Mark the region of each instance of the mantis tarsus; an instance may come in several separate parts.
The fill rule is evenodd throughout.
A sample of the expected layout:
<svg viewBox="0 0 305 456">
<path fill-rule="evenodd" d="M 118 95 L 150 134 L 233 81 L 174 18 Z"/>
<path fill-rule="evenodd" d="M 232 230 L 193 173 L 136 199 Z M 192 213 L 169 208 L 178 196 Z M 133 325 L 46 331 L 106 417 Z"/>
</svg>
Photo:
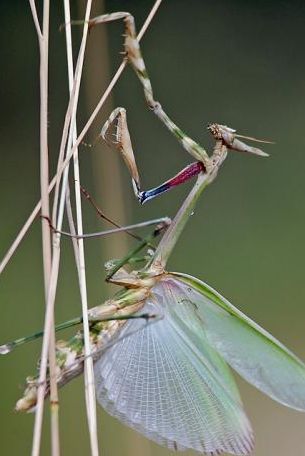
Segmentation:
<svg viewBox="0 0 305 456">
<path fill-rule="evenodd" d="M 186 135 L 171 121 L 158 102 L 154 100 L 152 89 L 136 38 L 133 18 L 127 13 L 116 13 L 91 19 L 89 26 L 122 18 L 126 27 L 125 48 L 127 57 L 142 83 L 148 105 L 196 161 L 172 179 L 150 191 L 142 192 L 126 119 L 126 113 L 122 108 L 115 110 L 100 134 L 110 144 L 120 151 L 130 172 L 137 197 L 143 202 L 198 174 L 195 184 L 159 243 L 157 249 L 142 269 L 129 272 L 120 266 L 108 280 L 122 287 L 114 297 L 102 305 L 90 310 L 91 332 L 98 400 L 109 413 L 153 440 L 174 450 L 192 449 L 201 453 L 216 454 L 227 452 L 234 454 L 249 454 L 253 446 L 252 430 L 227 363 L 249 382 L 277 401 L 294 409 L 305 411 L 305 365 L 278 341 L 237 309 L 218 293 L 203 282 L 186 274 L 165 272 L 166 263 L 201 193 L 215 178 L 229 151 L 233 150 L 263 156 L 267 154 L 242 142 L 231 128 L 213 123 L 208 127 L 216 142 L 211 157 L 203 148 Z M 82 338 L 79 334 L 69 341 L 58 345 L 58 383 L 62 385 L 81 372 L 84 360 Z M 17 404 L 17 409 L 26 410 L 35 405 L 36 380 L 31 379 L 23 397 Z M 142 327 L 140 318 L 121 320 L 133 316 L 160 314 L 165 318 L 153 325 Z M 100 356 L 100 349 L 118 334 L 120 338 Z M 113 141 L 108 134 L 112 127 L 116 128 Z M 104 318 L 117 318 L 110 322 Z"/>
</svg>

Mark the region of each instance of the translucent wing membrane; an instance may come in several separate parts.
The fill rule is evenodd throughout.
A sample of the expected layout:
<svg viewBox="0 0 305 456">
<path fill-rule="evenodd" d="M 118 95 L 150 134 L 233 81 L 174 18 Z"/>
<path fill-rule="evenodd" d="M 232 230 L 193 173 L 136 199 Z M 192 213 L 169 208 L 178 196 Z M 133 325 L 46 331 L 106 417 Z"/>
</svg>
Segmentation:
<svg viewBox="0 0 305 456">
<path fill-rule="evenodd" d="M 196 308 L 187 298 L 185 292 L 176 286 L 174 282 L 161 281 L 153 290 L 152 298 L 145 305 L 141 312 L 163 314 L 164 318 L 156 323 L 138 331 L 112 346 L 95 365 L 98 401 L 109 413 L 156 442 L 174 450 L 192 449 L 205 454 L 219 454 L 225 452 L 242 455 L 250 453 L 252 446 L 252 432 L 247 418 L 243 410 L 236 387 L 227 366 L 207 340 L 200 317 L 196 313 Z M 121 336 L 132 327 L 134 331 L 140 322 L 136 320 L 125 324 Z"/>
<path fill-rule="evenodd" d="M 187 293 L 188 298 L 196 306 L 198 314 L 202 320 L 206 336 L 209 341 L 235 370 L 250 383 L 275 400 L 294 409 L 305 411 L 305 365 L 290 351 L 272 336 L 237 309 L 218 293 L 210 287 L 197 279 L 183 274 L 177 274 L 185 283 L 179 283 L 176 279 L 172 279 L 182 292 Z"/>
</svg>

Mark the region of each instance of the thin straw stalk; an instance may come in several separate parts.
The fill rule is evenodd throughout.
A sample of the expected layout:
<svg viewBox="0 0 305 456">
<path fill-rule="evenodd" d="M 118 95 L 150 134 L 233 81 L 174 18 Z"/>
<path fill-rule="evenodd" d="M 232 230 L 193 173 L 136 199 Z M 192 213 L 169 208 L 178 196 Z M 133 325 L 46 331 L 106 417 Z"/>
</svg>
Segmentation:
<svg viewBox="0 0 305 456">
<path fill-rule="evenodd" d="M 49 13 L 50 7 L 49 0 L 44 0 L 43 9 L 43 22 L 41 31 L 39 23 L 35 2 L 30 0 L 30 5 L 39 43 L 40 61 L 40 174 L 41 204 L 42 210 L 49 216 L 49 192 L 48 188 L 49 176 L 48 143 L 48 60 L 49 38 Z M 52 456 L 59 456 L 59 433 L 58 410 L 58 395 L 56 377 L 55 335 L 54 322 L 54 315 L 50 313 L 50 332 L 49 355 L 50 387 L 51 435 Z M 42 243 L 43 261 L 45 300 L 47 306 L 48 287 L 50 282 L 52 253 L 51 248 L 51 236 L 46 220 L 42 220 Z M 33 433 L 32 455 L 35 455 L 39 453 L 41 434 L 36 418 Z"/>
<path fill-rule="evenodd" d="M 84 373 L 88 424 L 90 437 L 91 453 L 94 456 L 98 456 L 99 453 L 98 444 L 96 410 L 95 389 L 93 367 L 93 361 L 91 355 L 90 336 L 88 316 L 87 288 L 86 283 L 86 274 L 84 248 L 84 244 L 83 239 L 78 239 L 78 246 L 79 254 L 78 261 L 79 283 L 81 296 L 83 321 L 84 341 L 85 352 Z M 78 156 L 78 148 L 76 147 L 73 157 L 74 167 L 75 197 L 76 205 L 77 227 L 77 234 L 82 236 L 83 230 L 81 196 L 80 183 L 80 176 Z M 71 24 L 70 10 L 66 5 L 70 2 L 65 0 L 65 16 L 67 43 L 67 56 L 69 80 L 69 85 L 70 95 L 72 95 L 73 87 L 73 64 L 72 55 Z M 92 1 L 88 1 L 86 9 L 85 20 L 83 31 L 83 42 L 86 42 L 88 31 L 88 21 L 90 17 L 91 5 Z M 70 134 L 72 130 L 72 147 L 76 142 L 77 137 L 76 120 L 75 115 L 70 127 Z"/>
</svg>

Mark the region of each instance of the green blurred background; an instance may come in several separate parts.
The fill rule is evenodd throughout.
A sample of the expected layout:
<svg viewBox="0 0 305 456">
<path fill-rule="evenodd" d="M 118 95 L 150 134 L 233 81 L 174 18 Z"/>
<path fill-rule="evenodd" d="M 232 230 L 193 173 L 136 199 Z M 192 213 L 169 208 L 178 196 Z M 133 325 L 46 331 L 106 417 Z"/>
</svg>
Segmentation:
<svg viewBox="0 0 305 456">
<path fill-rule="evenodd" d="M 201 278 L 219 290 L 236 305 L 305 359 L 305 330 L 304 242 L 305 224 L 304 199 L 305 137 L 305 66 L 304 51 L 305 3 L 300 1 L 233 0 L 229 1 L 165 0 L 143 40 L 143 52 L 157 98 L 171 117 L 189 134 L 209 148 L 212 144 L 205 127 L 212 120 L 234 127 L 241 133 L 276 141 L 276 145 L 263 148 L 272 154 L 268 160 L 232 153 L 213 185 L 207 190 L 170 261 L 170 269 L 187 272 Z M 1 209 L 0 254 L 4 254 L 39 197 L 39 69 L 38 48 L 28 2 L 2 0 L 0 4 L 1 82 L 0 124 L 1 128 L 0 205 Z M 140 85 L 129 67 L 115 89 L 111 99 L 86 139 L 91 141 L 112 108 L 118 105 L 126 107 L 130 129 L 144 188 L 158 184 L 190 161 L 188 156 L 146 107 Z M 82 182 L 108 214 L 124 224 L 154 217 L 174 214 L 191 184 L 183 186 L 140 208 L 134 199 L 126 170 L 116 155 L 103 146 L 93 149 L 81 148 Z M 1 343 L 42 327 L 44 312 L 40 239 L 40 224 L 38 219 L 1 278 Z M 280 406 L 238 379 L 245 405 L 256 434 L 255 456 L 305 455 L 304 415 Z M 24 378 L 35 371 L 40 345 L 35 342 L 1 359 L 1 384 L 0 427 L 1 454 L 26 455 L 31 449 L 33 415 L 19 415 L 13 412 L 14 403 L 21 393 Z M 78 119 L 81 128 L 121 59 L 123 24 L 112 24 L 93 31 L 90 35 Z M 63 20 L 62 2 L 54 2 L 51 11 L 50 86 L 49 125 L 51 171 L 53 176 L 67 100 L 67 87 L 64 34 L 57 31 Z M 79 378 L 60 391 L 60 423 L 63 455 L 89 455 L 83 388 L 83 378 Z M 107 415 L 99 407 L 98 414 L 102 455 L 140 456 L 167 456 L 170 452 L 146 440 Z M 105 299 L 113 291 L 103 283 L 103 261 L 122 255 L 132 243 L 123 235 L 101 240 L 91 240 L 86 243 L 89 300 L 91 307 Z M 56 320 L 61 320 L 80 314 L 80 301 L 70 241 L 64 240 L 58 297 L 56 303 Z M 95 14 L 124 10 L 134 14 L 139 28 L 153 4 L 152 0 L 107 0 L 94 2 Z M 85 228 L 88 232 L 106 227 L 84 202 Z M 46 412 L 42 449 L 43 456 L 49 454 L 49 424 Z M 73 18 L 84 17 L 84 2 L 72 2 Z M 79 44 L 80 30 L 74 30 L 75 39 Z"/>
</svg>

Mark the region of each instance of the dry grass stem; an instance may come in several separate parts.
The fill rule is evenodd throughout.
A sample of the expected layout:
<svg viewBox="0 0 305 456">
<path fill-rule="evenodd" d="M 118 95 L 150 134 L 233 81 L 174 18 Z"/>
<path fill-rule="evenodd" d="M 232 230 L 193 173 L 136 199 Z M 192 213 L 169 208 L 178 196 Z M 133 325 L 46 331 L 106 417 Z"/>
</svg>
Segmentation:
<svg viewBox="0 0 305 456">
<path fill-rule="evenodd" d="M 41 360 L 39 376 L 39 380 L 40 384 L 38 389 L 37 398 L 33 451 L 33 455 L 39 454 L 41 435 L 41 431 L 43 415 L 44 395 L 47 366 L 47 356 L 49 340 L 52 329 L 52 316 L 54 312 L 54 307 L 57 285 L 58 274 L 60 258 L 60 237 L 57 233 L 53 235 L 53 248 L 54 253 L 52 261 L 51 273 L 49 283 L 47 302 L 47 307 L 45 316 L 44 335 L 42 346 Z M 74 89 L 72 93 L 69 105 L 70 119 L 75 122 L 76 115 L 78 96 L 84 56 L 87 33 L 83 35 L 77 67 L 78 71 L 76 74 Z M 61 202 L 62 212 L 59 216 L 59 223 L 63 222 L 62 221 L 66 187 L 65 189 L 63 186 Z M 88 21 L 90 14 L 91 2 L 88 2 L 85 21 Z M 53 213 L 56 217 L 56 208 L 58 204 L 58 190 L 57 192 L 54 201 L 55 211 L 53 208 Z M 57 189 L 59 189 L 60 180 L 61 176 L 57 176 L 56 183 Z M 69 127 L 64 128 L 63 137 L 68 133 Z M 68 178 L 66 170 L 64 184 L 67 186 Z M 60 152 L 58 167 L 62 160 Z M 71 135 L 74 124 L 70 129 Z M 65 143 L 63 139 L 62 144 Z M 48 188 L 47 193 L 48 196 Z"/>
<path fill-rule="evenodd" d="M 49 178 L 48 139 L 48 61 L 49 39 L 49 12 L 50 6 L 48 0 L 44 0 L 43 9 L 43 21 L 42 32 L 39 23 L 35 2 L 30 1 L 30 5 L 37 34 L 39 43 L 40 61 L 40 176 L 41 198 L 41 206 L 44 213 L 49 215 L 49 192 L 48 188 Z M 45 358 L 49 360 L 50 382 L 51 424 L 51 444 L 53 456 L 59 456 L 59 433 L 58 410 L 58 396 L 56 376 L 55 337 L 54 320 L 54 315 L 50 313 L 50 338 L 48 350 Z M 46 307 L 47 305 L 47 298 L 50 281 L 52 256 L 50 231 L 47 225 L 46 220 L 42 220 L 42 241 L 43 263 L 45 295 Z M 41 426 L 39 426 L 39 416 L 36 415 L 33 436 L 32 454 L 35 456 L 39 454 L 41 437 Z"/>
<path fill-rule="evenodd" d="M 90 355 L 91 351 L 89 327 L 86 276 L 84 248 L 84 243 L 82 239 L 78 240 L 78 265 L 79 281 L 82 305 L 84 341 L 86 359 L 84 365 L 85 390 L 91 450 L 92 456 L 98 456 L 99 453 L 98 446 L 96 411 L 95 388 L 93 366 L 93 361 Z M 82 214 L 79 165 L 78 156 L 78 149 L 76 148 L 73 156 L 74 166 L 75 196 L 76 204 L 77 228 L 77 234 L 82 236 L 83 232 Z M 69 1 L 65 0 L 65 13 L 67 52 L 68 70 L 70 95 L 72 95 L 74 78 L 73 69 L 72 50 L 70 9 L 68 6 Z M 83 35 L 82 44 L 86 42 L 88 31 L 88 20 L 90 19 L 91 1 L 87 2 Z M 72 147 L 76 142 L 77 137 L 76 120 L 76 109 L 75 116 L 71 118 L 70 135 L 72 138 Z M 79 61 L 81 69 L 83 64 L 85 45 L 81 46 Z M 78 80 L 77 93 L 79 92 L 80 76 Z"/>
</svg>

